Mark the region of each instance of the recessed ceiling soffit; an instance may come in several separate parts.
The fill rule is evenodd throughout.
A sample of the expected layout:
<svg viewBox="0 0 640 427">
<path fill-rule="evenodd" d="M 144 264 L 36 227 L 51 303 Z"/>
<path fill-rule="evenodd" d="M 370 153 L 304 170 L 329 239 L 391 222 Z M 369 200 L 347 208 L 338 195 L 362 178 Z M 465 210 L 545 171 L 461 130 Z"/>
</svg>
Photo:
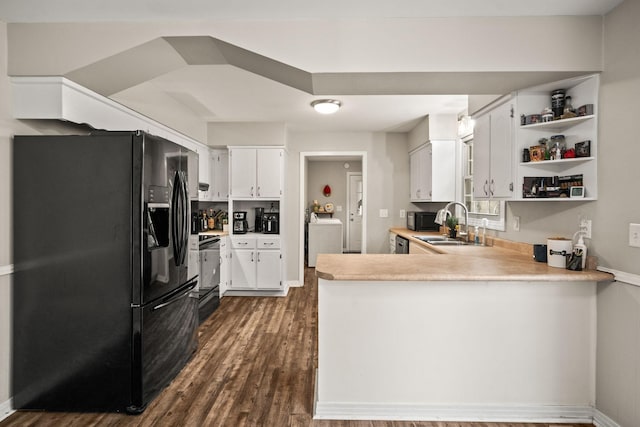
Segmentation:
<svg viewBox="0 0 640 427">
<path fill-rule="evenodd" d="M 209 36 L 178 36 L 158 38 L 68 73 L 64 77 L 105 96 L 109 96 L 185 66 L 200 65 L 231 65 L 313 95 L 426 95 L 508 93 L 517 89 L 597 71 L 593 70 L 562 72 L 411 72 L 311 73 Z"/>
</svg>

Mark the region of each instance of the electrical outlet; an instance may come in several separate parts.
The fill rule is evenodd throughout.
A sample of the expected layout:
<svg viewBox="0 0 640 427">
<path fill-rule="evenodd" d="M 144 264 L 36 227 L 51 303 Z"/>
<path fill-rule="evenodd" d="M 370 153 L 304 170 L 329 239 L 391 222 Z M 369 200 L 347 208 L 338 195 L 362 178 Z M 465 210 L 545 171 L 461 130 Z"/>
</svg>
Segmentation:
<svg viewBox="0 0 640 427">
<path fill-rule="evenodd" d="M 629 246 L 636 247 L 640 247 L 640 224 L 629 223 Z"/>
<path fill-rule="evenodd" d="M 520 231 L 520 217 L 518 216 L 514 216 L 513 219 L 513 230 L 516 231 Z"/>
<path fill-rule="evenodd" d="M 585 238 L 589 238 L 589 240 L 592 236 L 592 221 L 588 219 L 582 219 L 580 222 L 580 231 L 583 232 Z"/>
<path fill-rule="evenodd" d="M 336 208 L 336 212 L 342 212 L 343 208 L 342 205 L 337 205 Z"/>
<path fill-rule="evenodd" d="M 406 210 L 402 209 L 401 209 L 399 213 L 400 218 L 405 218 L 406 216 Z"/>
<path fill-rule="evenodd" d="M 380 209 L 379 212 L 379 217 L 382 218 L 387 218 L 388 216 L 388 210 L 386 209 Z"/>
</svg>

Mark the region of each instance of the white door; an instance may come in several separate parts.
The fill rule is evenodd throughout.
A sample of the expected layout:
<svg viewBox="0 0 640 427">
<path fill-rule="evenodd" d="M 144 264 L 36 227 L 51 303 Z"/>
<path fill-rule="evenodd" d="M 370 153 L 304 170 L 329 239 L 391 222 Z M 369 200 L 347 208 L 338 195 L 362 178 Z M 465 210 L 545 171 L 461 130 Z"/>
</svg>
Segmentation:
<svg viewBox="0 0 640 427">
<path fill-rule="evenodd" d="M 348 173 L 348 217 L 347 221 L 346 252 L 361 252 L 362 246 L 362 226 L 363 204 L 363 182 L 361 173 Z"/>
</svg>

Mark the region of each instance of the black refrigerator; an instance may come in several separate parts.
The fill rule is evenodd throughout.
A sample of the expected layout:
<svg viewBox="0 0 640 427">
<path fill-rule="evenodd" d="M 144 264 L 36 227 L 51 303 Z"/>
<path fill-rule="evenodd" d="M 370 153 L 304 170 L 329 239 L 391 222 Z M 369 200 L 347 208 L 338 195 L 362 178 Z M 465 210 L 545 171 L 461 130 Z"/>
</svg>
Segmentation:
<svg viewBox="0 0 640 427">
<path fill-rule="evenodd" d="M 197 182 L 197 154 L 165 139 L 142 132 L 105 132 L 74 136 L 15 136 L 13 146 L 14 283 L 12 297 L 12 391 L 14 408 L 59 411 L 125 411 L 138 414 L 177 375 L 197 349 L 198 304 L 198 273 L 188 270 L 190 211 L 189 183 Z"/>
</svg>

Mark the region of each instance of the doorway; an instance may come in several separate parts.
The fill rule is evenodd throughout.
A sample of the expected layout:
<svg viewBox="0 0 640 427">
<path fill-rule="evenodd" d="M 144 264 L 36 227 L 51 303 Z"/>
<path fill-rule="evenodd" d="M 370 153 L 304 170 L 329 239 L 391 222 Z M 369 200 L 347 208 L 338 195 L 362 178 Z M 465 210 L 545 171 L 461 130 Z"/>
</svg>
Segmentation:
<svg viewBox="0 0 640 427">
<path fill-rule="evenodd" d="M 347 172 L 347 215 L 345 227 L 346 228 L 345 239 L 345 253 L 360 253 L 362 246 L 362 240 L 363 190 L 362 173 L 354 172 Z"/>
<path fill-rule="evenodd" d="M 343 247 L 345 252 L 353 250 L 357 252 L 366 253 L 367 171 L 366 152 L 348 152 L 333 151 L 329 152 L 300 152 L 299 237 L 299 279 L 301 284 L 304 276 L 306 245 L 307 241 L 306 236 L 307 224 L 314 199 L 322 206 L 328 203 L 332 204 L 334 211 L 332 215 L 324 214 L 323 217 L 330 217 L 340 219 L 343 224 Z M 332 182 L 332 198 L 327 198 L 321 193 L 315 197 L 312 192 L 316 192 L 318 186 L 316 181 L 313 189 L 309 189 L 309 172 L 318 166 L 322 168 L 323 161 L 327 166 L 333 162 L 333 173 L 327 174 L 326 183 Z M 350 215 L 351 210 L 350 203 L 351 198 L 356 209 L 353 222 L 355 226 L 351 226 Z M 354 185 L 350 184 L 351 179 L 349 173 L 359 175 L 355 180 Z M 353 186 L 353 197 L 350 197 L 348 191 L 350 191 Z M 338 178 L 337 169 L 342 170 Z M 349 242 L 349 235 L 353 236 Z M 326 184 L 323 180 L 322 187 Z"/>
</svg>

